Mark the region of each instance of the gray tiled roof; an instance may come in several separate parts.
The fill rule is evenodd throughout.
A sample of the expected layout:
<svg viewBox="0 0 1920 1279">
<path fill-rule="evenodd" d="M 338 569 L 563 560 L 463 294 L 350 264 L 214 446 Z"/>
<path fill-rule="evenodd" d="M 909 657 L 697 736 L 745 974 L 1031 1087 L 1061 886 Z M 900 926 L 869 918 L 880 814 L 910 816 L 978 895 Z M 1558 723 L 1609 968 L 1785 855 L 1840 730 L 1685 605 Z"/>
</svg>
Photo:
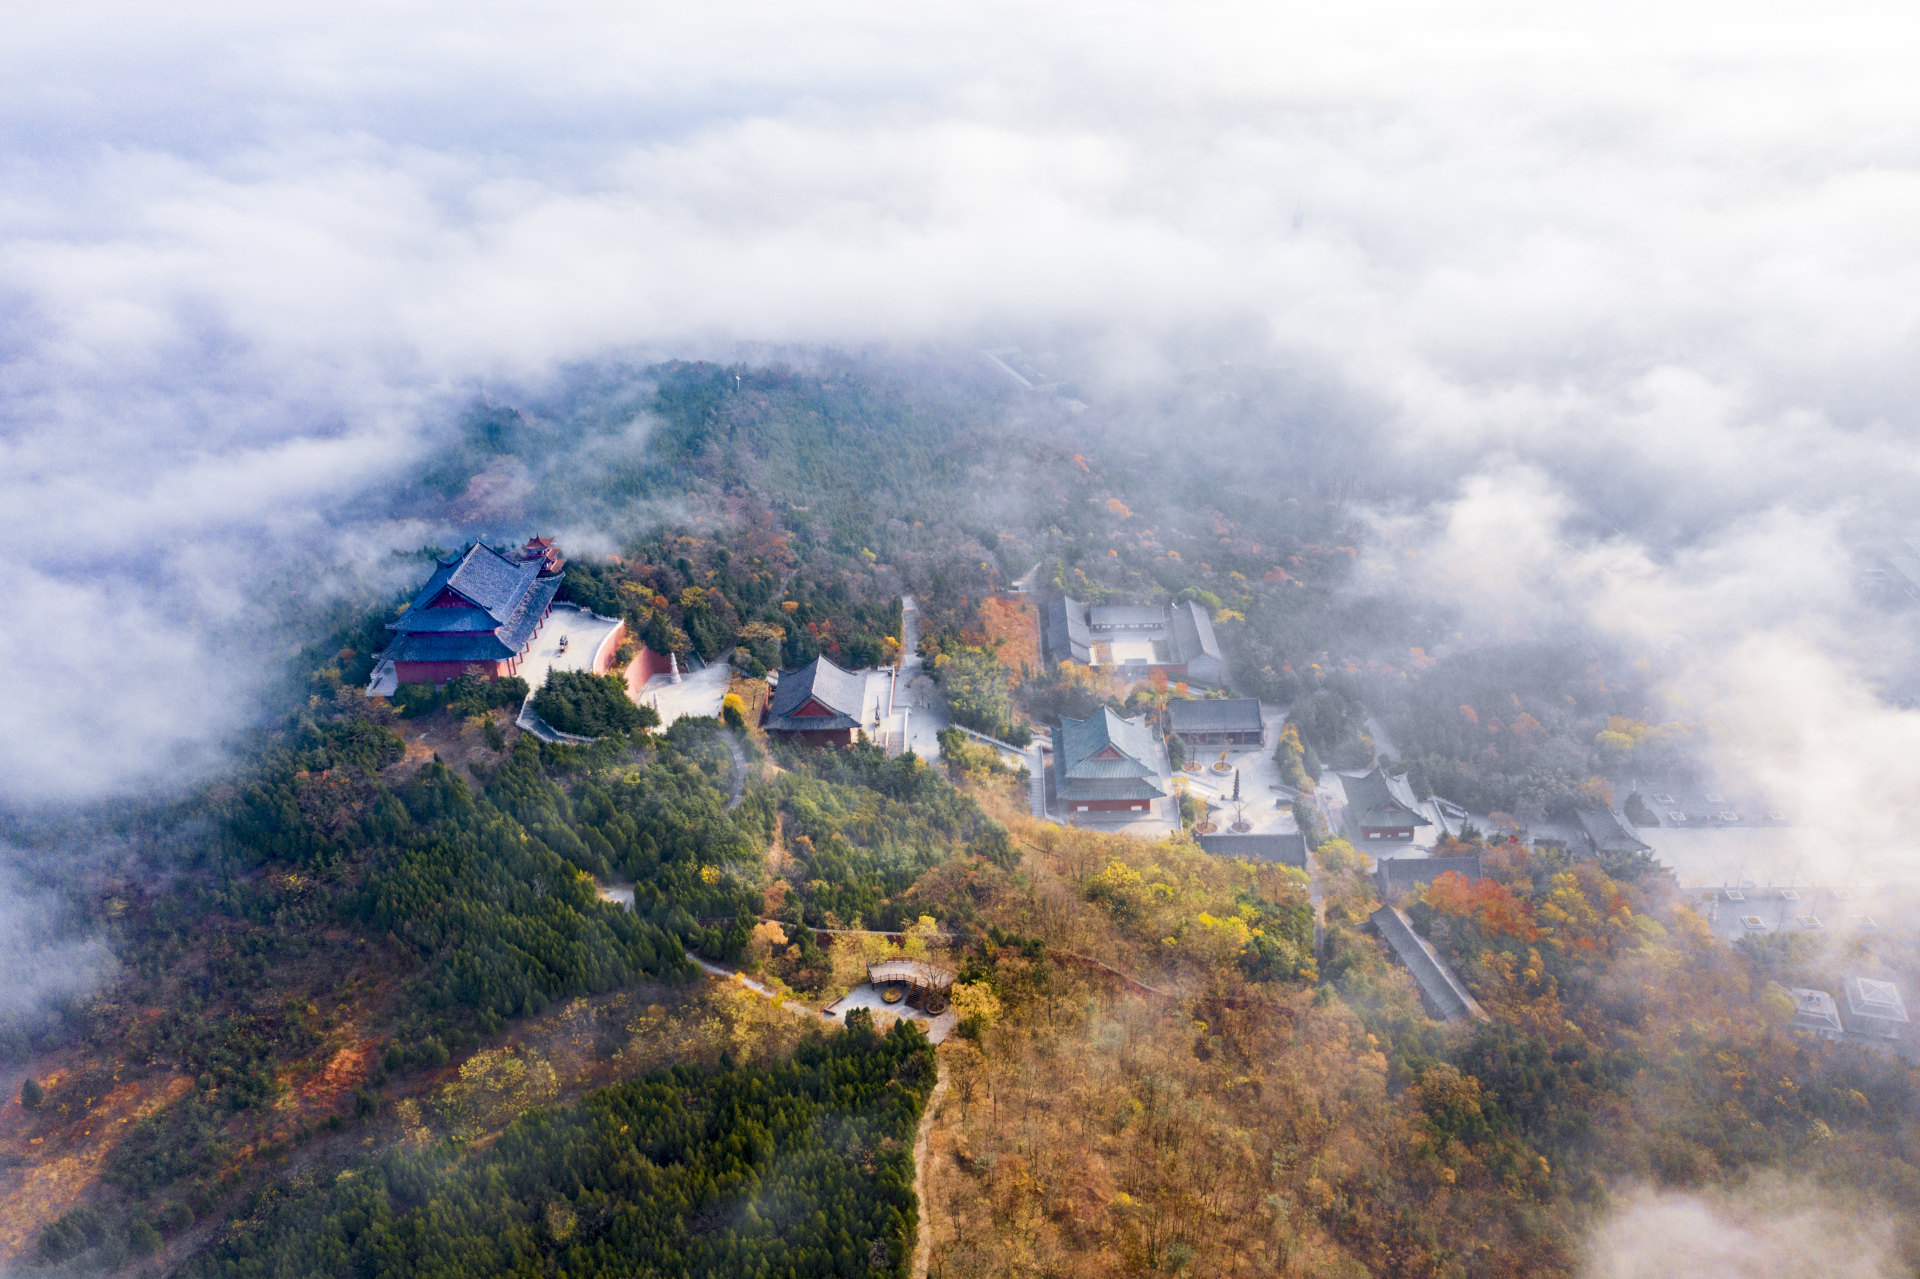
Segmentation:
<svg viewBox="0 0 1920 1279">
<path fill-rule="evenodd" d="M 1171 629 L 1174 642 L 1174 661 L 1182 663 L 1190 663 L 1199 658 L 1206 657 L 1221 661 L 1221 652 L 1209 618 L 1204 609 L 1190 601 L 1175 605 L 1171 611 Z"/>
<path fill-rule="evenodd" d="M 518 602 L 497 633 L 506 646 L 518 653 L 537 631 L 562 582 L 560 577 L 536 578 Z"/>
<path fill-rule="evenodd" d="M 1199 836 L 1199 842 L 1203 850 L 1210 854 L 1243 860 L 1277 862 L 1300 868 L 1306 867 L 1306 848 L 1304 836 L 1297 832 L 1274 834 L 1216 834 Z"/>
<path fill-rule="evenodd" d="M 866 678 L 841 669 L 822 655 L 798 670 L 782 673 L 770 703 L 766 728 L 775 731 L 815 731 L 858 728 L 864 707 Z M 794 717 L 793 713 L 801 708 L 811 698 L 835 713 L 829 717 Z"/>
<path fill-rule="evenodd" d="M 1123 627 L 1131 629 L 1161 627 L 1167 623 L 1167 611 L 1163 606 L 1147 605 L 1124 605 L 1098 605 L 1091 608 L 1088 615 L 1088 623 L 1091 628 L 1096 629 Z"/>
<path fill-rule="evenodd" d="M 1357 826 L 1383 828 L 1406 828 L 1432 825 L 1431 821 L 1419 812 L 1418 805 L 1404 777 L 1392 777 L 1380 768 L 1359 777 L 1341 774 L 1343 787 L 1348 799 L 1348 816 Z"/>
<path fill-rule="evenodd" d="M 455 568 L 445 584 L 503 623 L 507 622 L 539 574 L 540 566 L 537 562 L 514 563 L 484 545 L 475 544 Z"/>
<path fill-rule="evenodd" d="M 495 626 L 509 623 L 523 609 L 529 595 L 539 588 L 541 563 L 514 563 L 482 543 L 474 543 L 461 553 L 443 560 L 412 600 L 407 612 L 388 627 L 404 633 L 424 629 L 448 629 L 432 622 L 428 615 L 437 612 L 463 612 L 467 610 L 433 610 L 426 606 L 449 587 L 493 619 Z M 551 583 L 546 596 L 550 601 L 559 579 L 547 579 Z"/>
<path fill-rule="evenodd" d="M 1374 926 L 1412 976 L 1435 1015 L 1446 1021 L 1472 1020 L 1487 1023 L 1490 1018 L 1429 943 L 1415 933 L 1407 916 L 1395 906 L 1379 908 L 1370 918 Z"/>
<path fill-rule="evenodd" d="M 1091 641 L 1086 621 L 1086 605 L 1069 597 L 1052 600 L 1046 607 L 1045 622 L 1045 659 L 1051 666 L 1063 661 L 1091 662 Z"/>
<path fill-rule="evenodd" d="M 1836 1003 L 1831 994 L 1823 990 L 1804 988 L 1790 988 L 1789 993 L 1796 1001 L 1796 1011 L 1789 1023 L 1791 1027 L 1830 1037 L 1837 1037 L 1845 1031 Z"/>
<path fill-rule="evenodd" d="M 1172 730 L 1176 732 L 1261 732 L 1263 727 L 1257 699 L 1181 699 L 1170 701 L 1168 708 Z"/>
<path fill-rule="evenodd" d="M 1611 808 L 1594 810 L 1578 810 L 1575 817 L 1597 852 L 1622 852 L 1651 851 L 1650 846 L 1639 839 L 1621 817 Z"/>
<path fill-rule="evenodd" d="M 1375 872 L 1382 894 L 1392 901 L 1400 892 L 1415 886 L 1432 882 L 1442 875 L 1450 872 L 1462 875 L 1470 880 L 1484 878 L 1482 860 L 1478 852 L 1470 855 L 1449 857 L 1383 857 L 1378 860 Z"/>
</svg>

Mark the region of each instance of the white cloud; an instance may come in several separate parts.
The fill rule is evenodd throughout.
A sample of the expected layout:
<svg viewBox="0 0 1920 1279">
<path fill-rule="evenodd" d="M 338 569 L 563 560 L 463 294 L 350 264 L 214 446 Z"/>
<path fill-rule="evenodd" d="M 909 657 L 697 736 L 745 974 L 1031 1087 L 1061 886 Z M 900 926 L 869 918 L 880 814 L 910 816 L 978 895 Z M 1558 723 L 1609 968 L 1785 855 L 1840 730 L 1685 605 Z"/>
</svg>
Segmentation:
<svg viewBox="0 0 1920 1279">
<path fill-rule="evenodd" d="M 1560 483 L 1535 466 L 1509 463 L 1465 476 L 1453 496 L 1415 514 L 1379 514 L 1360 580 L 1370 589 L 1416 594 L 1464 606 L 1471 642 L 1574 633 L 1606 637 L 1625 655 L 1651 661 L 1667 700 L 1662 717 L 1687 726 L 1725 789 L 1743 794 L 1761 791 L 1794 814 L 1794 826 L 1755 845 L 1747 869 L 1847 883 L 1912 874 L 1907 837 L 1920 806 L 1920 781 L 1909 763 L 1920 750 L 1920 711 L 1890 704 L 1873 691 L 1895 658 L 1912 659 L 1913 640 L 1857 598 L 1840 511 L 1801 511 L 1780 503 L 1729 520 L 1681 547 L 1657 548 L 1633 536 L 1585 537 L 1569 527 L 1580 506 Z"/>
<path fill-rule="evenodd" d="M 1584 1279 L 1691 1279 L 1695 1276 L 1736 1275 L 1751 1279 L 1777 1279 L 1814 1274 L 1839 1279 L 1873 1279 L 1905 1273 L 1887 1217 L 1862 1206 L 1837 1203 L 1813 1186 L 1763 1178 L 1740 1191 L 1709 1195 L 1641 1189 L 1625 1194 L 1589 1240 Z"/>
<path fill-rule="evenodd" d="M 1822 526 L 1895 508 L 1910 485 L 1920 265 L 1906 244 L 1920 206 L 1919 90 L 1903 55 L 1914 19 L 1900 6 L 1578 5 L 1392 2 L 1286 10 L 1267 5 L 593 5 L 52 5 L 11 24 L 0 51 L 0 531 L 18 552 L 0 566 L 0 661 L 18 726 L 0 742 L 0 798 L 62 798 L 146 782 L 244 717 L 246 696 L 279 648 L 246 641 L 248 580 L 295 555 L 328 560 L 419 533 L 339 530 L 340 503 L 416 455 L 420 425 L 481 381 L 525 379 L 616 349 L 697 350 L 719 343 L 972 342 L 1013 332 L 1080 330 L 1145 371 L 1194 334 L 1229 328 L 1266 333 L 1271 357 L 1380 405 L 1384 459 L 1421 474 L 1523 476 L 1550 509 L 1516 507 L 1454 530 L 1464 557 L 1477 537 L 1517 576 L 1546 569 L 1556 528 L 1581 515 L 1666 522 L 1715 547 L 1760 511 L 1801 509 Z M 1656 573 L 1646 589 L 1686 627 L 1689 611 Z M 1765 591 L 1733 569 L 1733 602 L 1766 609 Z"/>
</svg>

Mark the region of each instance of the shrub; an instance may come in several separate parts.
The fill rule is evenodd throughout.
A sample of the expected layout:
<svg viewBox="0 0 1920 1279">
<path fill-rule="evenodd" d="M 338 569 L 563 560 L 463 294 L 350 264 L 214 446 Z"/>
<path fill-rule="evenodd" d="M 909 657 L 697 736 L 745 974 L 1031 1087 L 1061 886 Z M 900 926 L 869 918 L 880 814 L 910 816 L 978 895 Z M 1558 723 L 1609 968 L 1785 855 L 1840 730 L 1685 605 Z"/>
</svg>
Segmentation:
<svg viewBox="0 0 1920 1279">
<path fill-rule="evenodd" d="M 880 666 L 886 661 L 886 646 L 884 641 L 876 636 L 864 633 L 853 636 L 846 645 L 845 654 L 852 669 L 862 669 Z"/>
<path fill-rule="evenodd" d="M 515 675 L 496 679 L 470 672 L 439 686 L 428 684 L 404 684 L 397 689 L 391 700 L 400 716 L 410 718 L 429 713 L 444 706 L 457 716 L 464 718 L 483 714 L 492 709 L 516 706 L 525 699 L 530 690 L 525 680 Z"/>
<path fill-rule="evenodd" d="M 595 737 L 659 726 L 659 714 L 651 707 L 637 705 L 629 698 L 624 681 L 619 676 L 555 670 L 549 673 L 546 683 L 534 701 L 534 709 L 553 729 L 580 736 Z"/>
</svg>

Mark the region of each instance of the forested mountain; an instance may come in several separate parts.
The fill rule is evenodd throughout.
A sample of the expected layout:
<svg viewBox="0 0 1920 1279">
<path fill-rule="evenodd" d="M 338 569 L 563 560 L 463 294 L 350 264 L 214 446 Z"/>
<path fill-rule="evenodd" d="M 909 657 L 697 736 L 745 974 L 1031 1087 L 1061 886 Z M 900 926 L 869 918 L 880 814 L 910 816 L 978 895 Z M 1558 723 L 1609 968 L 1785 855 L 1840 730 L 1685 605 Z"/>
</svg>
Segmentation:
<svg viewBox="0 0 1920 1279">
<path fill-rule="evenodd" d="M 1167 469 L 1087 416 L 1010 400 L 968 372 L 888 369 L 823 355 L 808 370 L 698 364 L 580 370 L 552 389 L 466 414 L 436 462 L 387 498 L 498 539 L 564 525 L 600 539 L 570 554 L 563 590 L 656 649 L 733 667 L 724 719 L 681 718 L 664 729 L 612 679 L 557 680 L 540 704 L 592 744 L 545 745 L 512 723 L 523 689 L 459 680 L 438 693 L 369 699 L 362 688 L 396 601 L 373 599 L 296 658 L 296 686 L 221 779 L 190 796 L 7 831 L 52 866 L 81 846 L 48 932 L 109 945 L 119 970 L 92 996 L 4 1015 L 6 1057 L 22 1084 L 0 1113 L 0 1254 L 16 1271 L 219 1275 L 908 1275 L 918 1241 L 934 1275 L 1573 1275 L 1588 1232 L 1629 1185 L 1708 1189 L 1791 1168 L 1874 1204 L 1920 1201 L 1920 1080 L 1902 1058 L 1795 1034 L 1788 990 L 1810 979 L 1810 951 L 1722 941 L 1651 858 L 1600 860 L 1471 829 L 1441 848 L 1485 869 L 1418 888 L 1402 905 L 1491 1017 L 1466 1029 L 1438 1023 L 1367 921 L 1381 903 L 1364 854 L 1321 826 L 1313 788 L 1326 767 L 1369 767 L 1390 740 L 1410 787 L 1525 823 L 1596 801 L 1623 762 L 1682 769 L 1691 726 L 1665 718 L 1650 674 L 1596 640 L 1464 645 L 1449 610 L 1392 596 L 1358 571 L 1366 526 L 1324 492 Z M 961 722 L 1013 737 L 1104 706 L 1153 718 L 1198 688 L 1045 666 L 1033 600 L 1004 589 L 1036 564 L 1037 587 L 1095 600 L 1194 601 L 1210 615 L 1243 691 L 1273 707 L 1283 790 L 1250 801 L 1293 809 L 1314 850 L 1307 872 L 1208 853 L 1185 831 L 1153 839 L 1033 820 L 1024 777 L 998 753 L 947 732 L 940 758 L 771 743 L 752 723 L 766 671 L 826 654 L 851 667 L 902 659 L 902 595 L 918 597 L 924 664 Z M 832 1024 L 818 1014 L 881 957 L 929 958 L 954 970 L 952 1033 L 936 1052 L 915 1029 Z M 1911 965 L 1911 941 L 1892 930 L 1859 940 L 1848 962 Z M 756 986 L 712 979 L 701 964 L 743 970 Z"/>
<path fill-rule="evenodd" d="M 914 1127 L 934 1076 L 933 1054 L 920 1032 L 904 1022 L 882 1037 L 866 1026 L 802 1044 L 787 1061 L 767 1069 L 679 1067 L 598 1091 L 572 1107 L 522 1116 L 484 1150 L 398 1151 L 326 1179 L 294 1184 L 249 1207 L 248 1219 L 192 1271 L 209 1277 L 366 1274 L 464 1279 L 548 1273 L 584 1276 L 683 1275 L 699 1279 L 757 1276 L 906 1275 L 916 1224 L 910 1153 Z"/>
</svg>

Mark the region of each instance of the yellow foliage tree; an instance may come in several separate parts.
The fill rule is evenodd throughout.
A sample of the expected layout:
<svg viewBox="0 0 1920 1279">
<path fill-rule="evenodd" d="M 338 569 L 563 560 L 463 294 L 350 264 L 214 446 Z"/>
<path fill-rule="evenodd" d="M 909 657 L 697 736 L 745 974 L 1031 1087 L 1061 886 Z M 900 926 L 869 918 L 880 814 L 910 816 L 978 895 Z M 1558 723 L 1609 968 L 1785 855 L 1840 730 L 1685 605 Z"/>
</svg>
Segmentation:
<svg viewBox="0 0 1920 1279">
<path fill-rule="evenodd" d="M 501 1128 L 525 1111 L 547 1104 L 557 1096 L 559 1085 L 554 1069 L 542 1056 L 508 1046 L 477 1053 L 461 1066 L 458 1079 L 443 1087 L 437 1109 L 454 1134 L 470 1138 Z"/>
<path fill-rule="evenodd" d="M 1337 838 L 1322 843 L 1315 851 L 1315 855 L 1322 869 L 1332 874 L 1341 874 L 1357 869 L 1360 864 L 1360 854 L 1348 840 Z"/>
</svg>

